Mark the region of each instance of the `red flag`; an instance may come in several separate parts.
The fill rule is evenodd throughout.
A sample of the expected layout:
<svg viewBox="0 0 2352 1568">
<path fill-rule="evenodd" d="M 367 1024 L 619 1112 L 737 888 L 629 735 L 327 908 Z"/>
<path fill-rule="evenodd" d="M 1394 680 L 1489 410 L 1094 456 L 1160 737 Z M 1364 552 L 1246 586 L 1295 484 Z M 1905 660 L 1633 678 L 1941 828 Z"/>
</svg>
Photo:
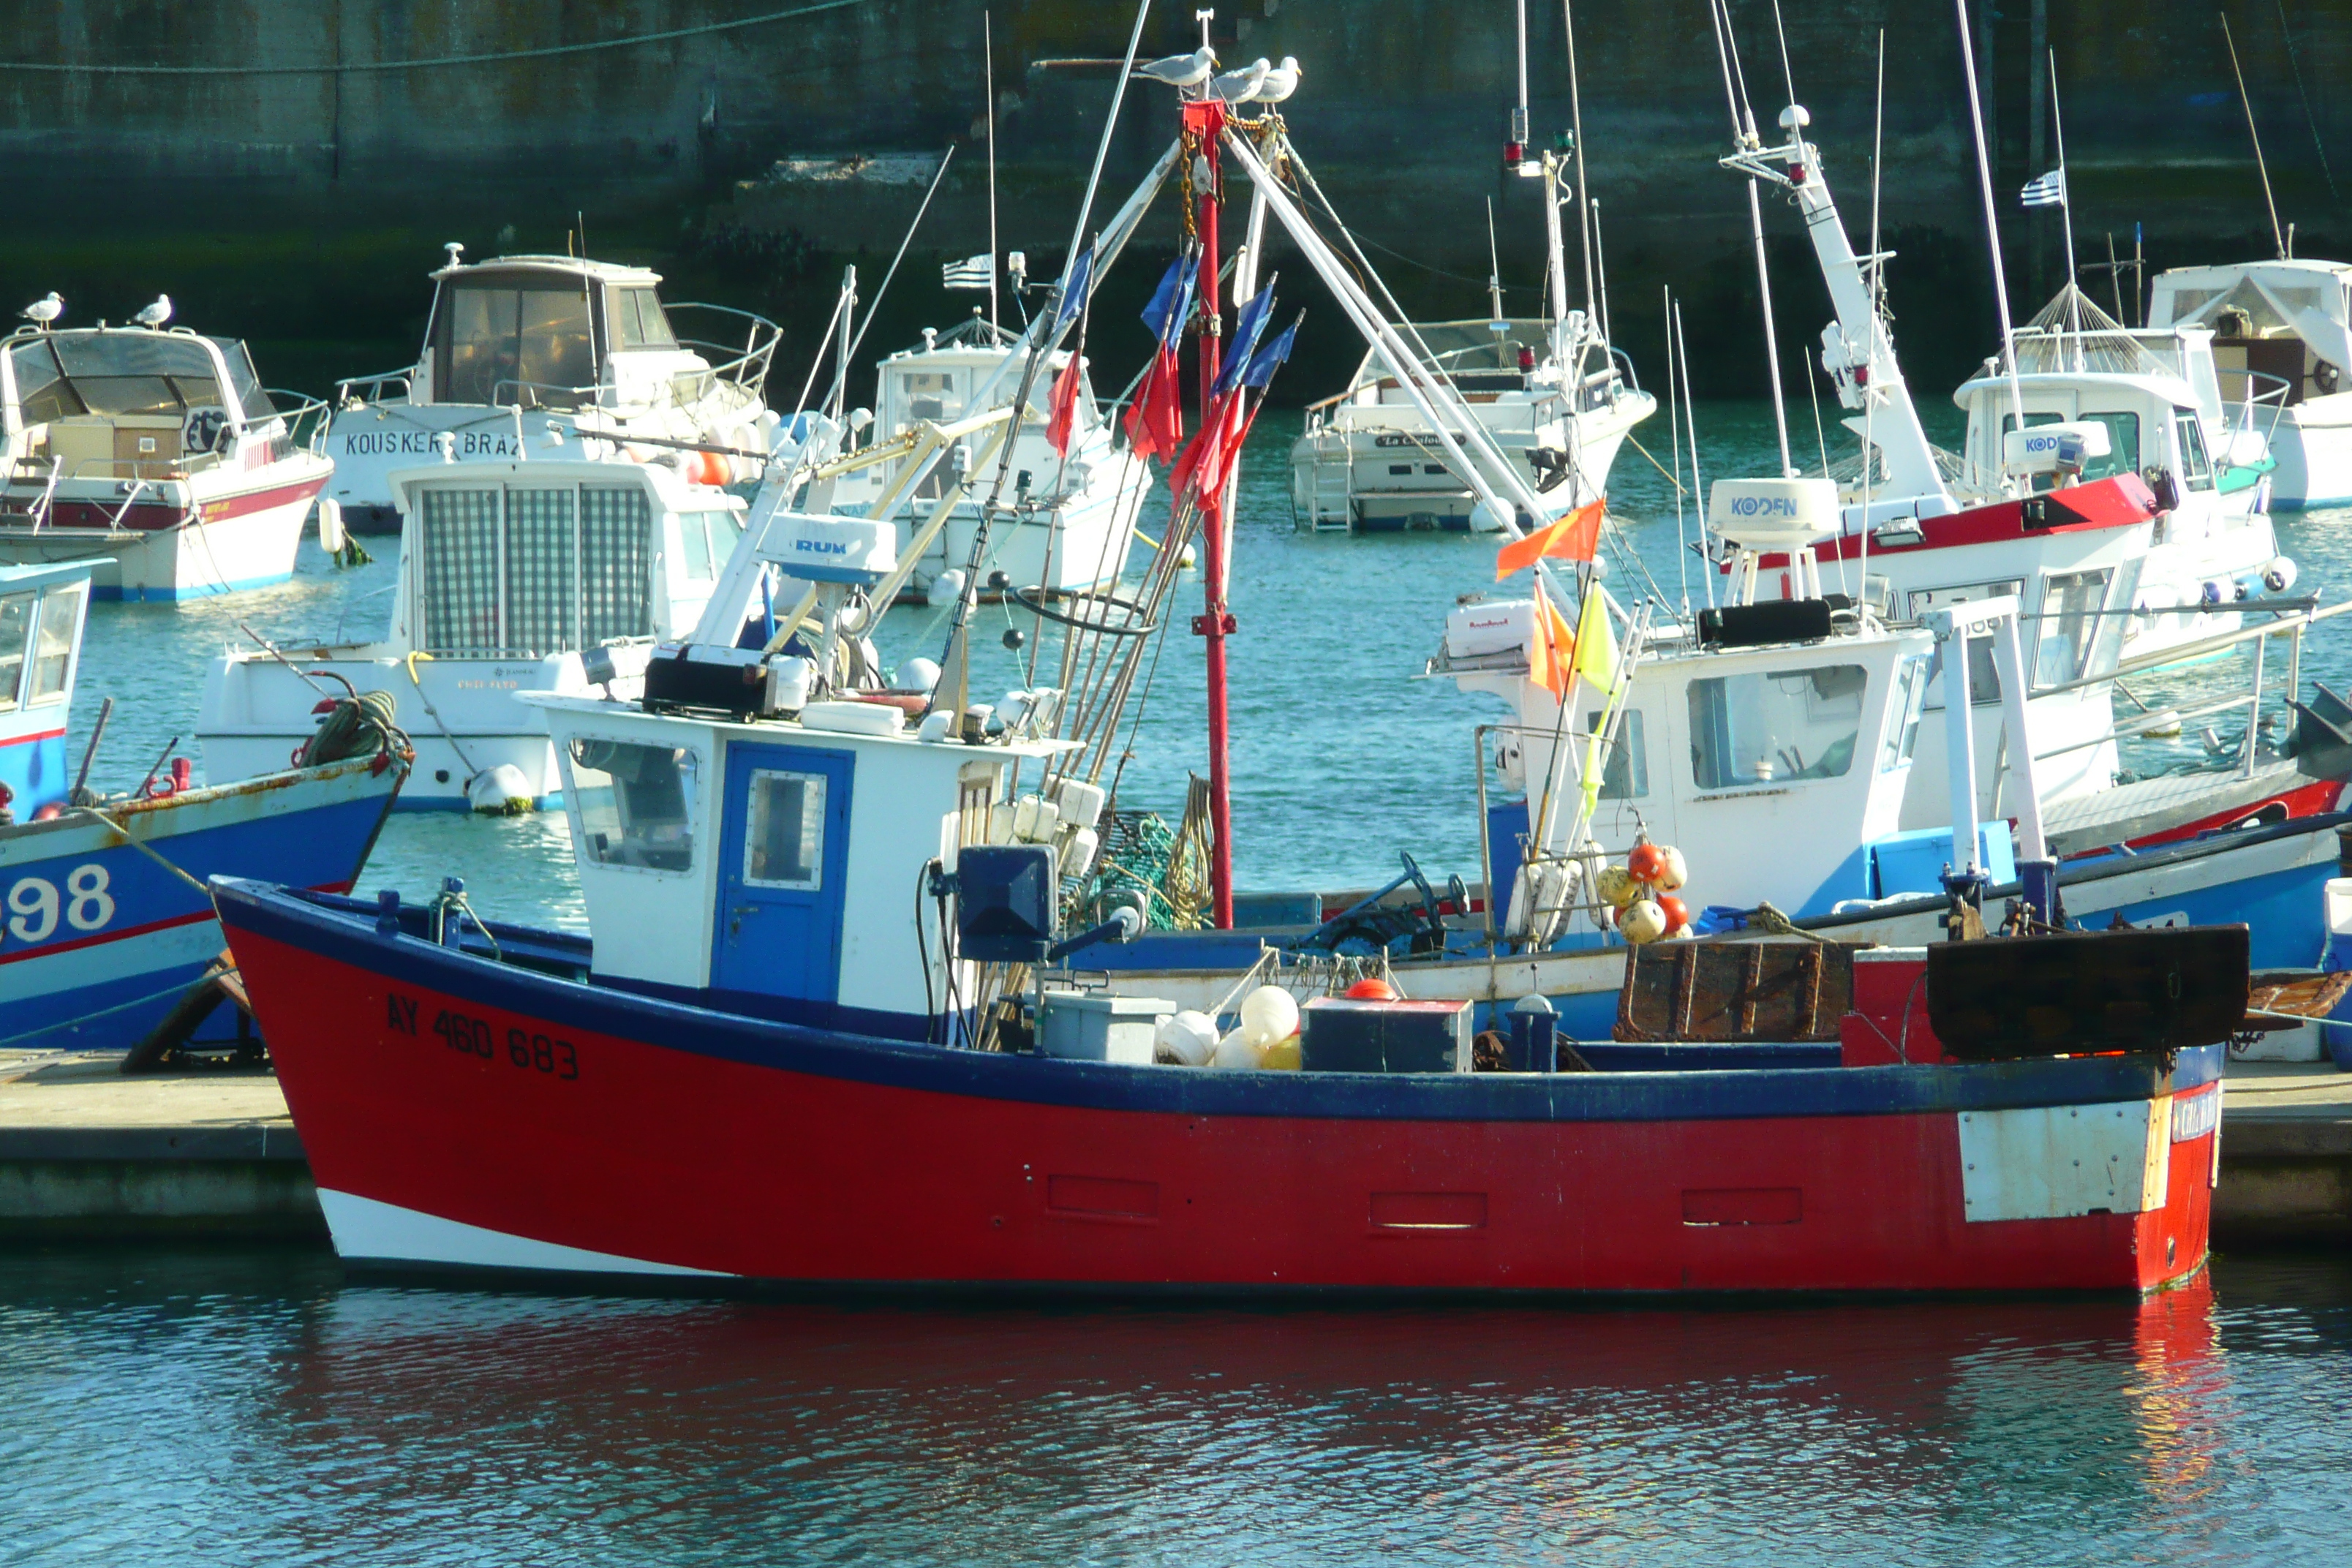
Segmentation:
<svg viewBox="0 0 2352 1568">
<path fill-rule="evenodd" d="M 1606 501 L 1596 500 L 1548 526 L 1534 531 L 1503 546 L 1498 552 L 1496 573 L 1498 581 L 1546 556 L 1591 562 L 1596 552 Z"/>
<path fill-rule="evenodd" d="M 1234 423 L 1238 426 L 1220 444 L 1216 453 L 1217 462 L 1213 478 L 1203 479 L 1203 489 L 1221 496 L 1236 466 L 1257 413 L 1263 405 L 1263 397 L 1244 415 L 1241 411 L 1238 391 L 1233 407 L 1238 417 Z"/>
<path fill-rule="evenodd" d="M 1574 674 L 1574 637 L 1538 580 L 1533 597 L 1535 626 L 1529 654 L 1531 680 L 1564 700 Z"/>
<path fill-rule="evenodd" d="M 1076 411 L 1081 376 L 1080 356 L 1074 350 L 1069 355 L 1066 365 L 1054 382 L 1049 395 L 1048 439 L 1058 457 L 1066 458 L 1074 435 Z"/>
<path fill-rule="evenodd" d="M 1130 449 L 1137 457 L 1147 459 L 1154 456 L 1173 459 L 1182 442 L 1180 372 L 1175 353 L 1163 347 L 1158 353 L 1125 418 Z"/>
<path fill-rule="evenodd" d="M 1171 495 L 1181 497 L 1188 482 L 1197 477 L 1201 495 L 1213 505 L 1222 490 L 1217 479 L 1226 466 L 1222 460 L 1225 437 L 1232 425 L 1228 416 L 1235 400 L 1230 393 L 1213 401 L 1199 432 L 1187 446 L 1168 476 Z"/>
</svg>

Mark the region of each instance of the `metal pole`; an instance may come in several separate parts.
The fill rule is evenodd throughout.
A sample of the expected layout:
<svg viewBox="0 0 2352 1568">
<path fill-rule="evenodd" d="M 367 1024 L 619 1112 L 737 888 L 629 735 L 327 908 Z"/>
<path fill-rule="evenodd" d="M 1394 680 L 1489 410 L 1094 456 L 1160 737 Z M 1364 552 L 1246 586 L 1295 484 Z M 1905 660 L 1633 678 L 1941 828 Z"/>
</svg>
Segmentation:
<svg viewBox="0 0 2352 1568">
<path fill-rule="evenodd" d="M 1225 639 L 1235 625 L 1226 606 L 1227 537 L 1222 496 L 1200 495 L 1202 521 L 1204 614 L 1195 621 L 1195 632 L 1205 639 L 1206 682 L 1212 832 L 1212 923 L 1216 930 L 1233 928 L 1233 894 L 1227 688 Z M 1202 250 L 1198 270 L 1202 327 L 1199 363 L 1202 440 L 1212 415 L 1212 389 L 1222 363 L 1222 336 L 1218 282 L 1219 258 L 1218 201 L 1220 137 L 1213 132 L 1199 138 L 1211 176 L 1199 193 L 1198 231 Z"/>
</svg>

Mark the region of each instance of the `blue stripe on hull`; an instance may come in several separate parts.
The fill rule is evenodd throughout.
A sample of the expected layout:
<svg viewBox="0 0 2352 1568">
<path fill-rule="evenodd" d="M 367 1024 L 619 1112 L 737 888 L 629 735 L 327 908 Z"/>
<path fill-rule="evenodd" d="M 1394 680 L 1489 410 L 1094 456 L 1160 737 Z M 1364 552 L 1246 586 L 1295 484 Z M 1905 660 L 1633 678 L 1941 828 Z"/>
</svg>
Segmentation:
<svg viewBox="0 0 2352 1568">
<path fill-rule="evenodd" d="M 59 913 L 54 928 L 34 944 L 0 927 L 1 994 L 12 998 L 0 1010 L 0 1038 L 193 982 L 203 964 L 159 963 L 141 935 L 107 942 L 109 932 L 134 932 L 209 912 L 200 890 L 128 844 L 92 851 L 72 851 L 9 866 L 0 872 L 12 889 L 36 878 L 58 890 Z M 373 796 L 177 833 L 162 832 L 144 842 L 199 882 L 212 876 L 260 875 L 308 889 L 344 884 L 357 875 L 385 815 L 383 799 Z M 71 1043 L 88 1048 L 127 1048 L 152 1027 L 171 1003 L 163 998 L 152 1006 L 93 1018 Z M 71 889 L 78 872 L 86 889 L 97 881 L 84 868 L 102 869 L 110 914 L 91 927 L 76 926 Z M 44 981 L 96 961 L 99 977 L 53 992 Z M 85 920 L 101 906 L 85 898 L 80 907 Z M 53 1037 L 23 1043 L 41 1047 L 62 1043 Z M 167 828 L 170 812 L 149 819 Z M 77 949 L 62 944 L 98 937 Z"/>
<path fill-rule="evenodd" d="M 2180 1052 L 2171 1071 L 2158 1056 L 2110 1056 L 1964 1066 L 1765 1068 L 1554 1075 L 1224 1073 L 1139 1068 L 940 1047 L 752 1019 L 538 974 L 404 936 L 380 937 L 363 911 L 342 912 L 255 882 L 227 882 L 217 892 L 225 924 L 401 984 L 588 1035 L 616 1036 L 685 1053 L 844 1080 L 990 1100 L 1151 1113 L 1339 1120 L 1684 1121 L 1803 1116 L 1912 1115 L 1980 1109 L 2141 1100 L 2218 1079 L 2225 1047 L 2203 1046 Z"/>
<path fill-rule="evenodd" d="M 126 1049 L 151 1033 L 208 966 L 209 960 L 122 973 L 89 985 L 11 1003 L 0 1030 L 0 1044 L 10 1049 Z"/>
</svg>

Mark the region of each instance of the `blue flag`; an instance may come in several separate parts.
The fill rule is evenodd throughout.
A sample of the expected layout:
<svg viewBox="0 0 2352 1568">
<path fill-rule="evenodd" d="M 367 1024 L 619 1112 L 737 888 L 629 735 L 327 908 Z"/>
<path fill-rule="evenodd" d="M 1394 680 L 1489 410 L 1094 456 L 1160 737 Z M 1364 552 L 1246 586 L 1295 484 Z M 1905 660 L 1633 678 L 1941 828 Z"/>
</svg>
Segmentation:
<svg viewBox="0 0 2352 1568">
<path fill-rule="evenodd" d="M 1238 384 L 1257 348 L 1275 299 L 1271 280 L 1241 307 L 1237 314 L 1234 336 L 1213 387 L 1213 395 L 1223 395 Z"/>
<path fill-rule="evenodd" d="M 1053 330 L 1056 335 L 1080 314 L 1086 304 L 1094 257 L 1091 245 L 1073 263 L 1064 286 Z"/>
<path fill-rule="evenodd" d="M 1198 256 L 1185 253 L 1171 264 L 1141 316 L 1143 322 L 1166 347 L 1173 350 L 1192 312 Z"/>
<path fill-rule="evenodd" d="M 1268 385 L 1276 369 L 1288 358 L 1299 323 L 1295 320 L 1283 332 L 1259 348 L 1251 356 L 1239 379 L 1240 384 L 1262 390 Z"/>
</svg>

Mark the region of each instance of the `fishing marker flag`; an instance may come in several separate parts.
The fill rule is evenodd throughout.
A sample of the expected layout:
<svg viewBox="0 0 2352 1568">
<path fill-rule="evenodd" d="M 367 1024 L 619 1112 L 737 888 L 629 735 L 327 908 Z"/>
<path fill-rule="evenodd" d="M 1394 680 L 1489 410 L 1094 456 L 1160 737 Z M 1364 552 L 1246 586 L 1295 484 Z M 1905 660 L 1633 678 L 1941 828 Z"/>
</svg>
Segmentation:
<svg viewBox="0 0 2352 1568">
<path fill-rule="evenodd" d="M 1082 376 L 1081 356 L 1075 343 L 1068 352 L 1067 363 L 1052 384 L 1048 402 L 1047 438 L 1058 457 L 1066 458 L 1074 434 L 1076 413 Z"/>
<path fill-rule="evenodd" d="M 1540 583 L 1536 583 L 1534 597 L 1535 621 L 1534 637 L 1529 648 L 1530 679 L 1552 692 L 1556 698 L 1564 700 L 1573 675 L 1574 637 Z"/>
<path fill-rule="evenodd" d="M 2022 205 L 2027 208 L 2035 208 L 2069 205 L 2064 169 L 2061 167 L 2029 183 L 2022 189 L 2021 195 Z"/>
<path fill-rule="evenodd" d="M 1063 287 L 1060 303 L 1057 309 L 1053 331 L 1057 334 L 1078 316 L 1086 305 L 1095 249 L 1090 245 L 1071 266 L 1068 277 Z"/>
<path fill-rule="evenodd" d="M 1292 324 L 1274 339 L 1259 347 L 1250 358 L 1239 379 L 1242 385 L 1262 390 L 1268 385 L 1277 367 L 1286 360 L 1291 351 L 1300 321 L 1296 319 Z"/>
<path fill-rule="evenodd" d="M 1549 525 L 1503 546 L 1497 555 L 1496 578 L 1498 582 L 1546 557 L 1589 562 L 1595 558 L 1606 500 L 1598 500 Z"/>
<path fill-rule="evenodd" d="M 1228 395 L 1240 384 L 1262 336 L 1274 302 L 1273 279 L 1269 279 L 1265 286 L 1244 303 L 1237 313 L 1234 334 L 1212 389 L 1213 396 Z"/>
<path fill-rule="evenodd" d="M 1170 265 L 1140 318 L 1166 349 L 1173 350 L 1192 312 L 1198 262 L 1196 254 L 1185 253 Z"/>
</svg>

